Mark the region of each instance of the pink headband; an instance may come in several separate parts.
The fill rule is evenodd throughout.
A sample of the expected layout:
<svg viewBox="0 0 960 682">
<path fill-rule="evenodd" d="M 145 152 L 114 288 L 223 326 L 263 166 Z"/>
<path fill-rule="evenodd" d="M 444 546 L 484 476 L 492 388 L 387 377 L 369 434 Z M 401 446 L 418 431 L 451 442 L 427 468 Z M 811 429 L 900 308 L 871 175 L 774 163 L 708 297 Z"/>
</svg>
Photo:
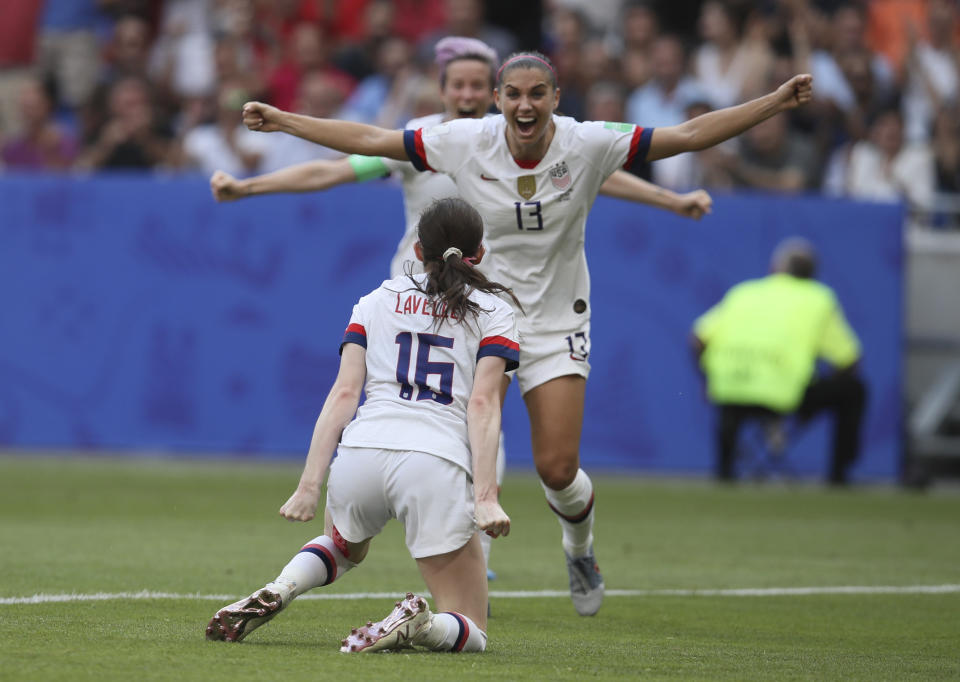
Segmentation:
<svg viewBox="0 0 960 682">
<path fill-rule="evenodd" d="M 534 55 L 525 54 L 521 54 L 510 58 L 503 64 L 497 72 L 496 79 L 499 82 L 501 74 L 505 67 L 512 62 L 522 59 L 531 59 L 539 62 L 548 68 L 553 75 L 556 82 L 557 78 L 557 75 L 553 67 L 546 61 Z"/>
</svg>

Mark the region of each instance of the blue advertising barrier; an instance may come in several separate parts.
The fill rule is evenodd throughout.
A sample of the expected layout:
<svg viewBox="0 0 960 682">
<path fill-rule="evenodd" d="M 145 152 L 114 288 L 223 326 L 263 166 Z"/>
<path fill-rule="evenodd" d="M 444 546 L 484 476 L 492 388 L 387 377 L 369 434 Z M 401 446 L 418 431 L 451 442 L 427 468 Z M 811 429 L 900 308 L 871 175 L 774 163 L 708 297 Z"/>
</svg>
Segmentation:
<svg viewBox="0 0 960 682">
<path fill-rule="evenodd" d="M 400 192 L 388 182 L 344 187 L 322 194 L 262 197 L 224 205 L 213 203 L 204 178 L 7 176 L 0 181 L 0 446 L 9 448 L 234 453 L 261 456 L 302 456 L 338 363 L 337 349 L 355 300 L 382 282 L 403 227 Z M 854 474 L 862 478 L 890 478 L 897 473 L 900 453 L 901 387 L 902 214 L 900 207 L 808 198 L 717 197 L 713 214 L 698 223 L 645 207 L 600 198 L 588 222 L 587 247 L 593 275 L 592 375 L 588 384 L 581 457 L 586 468 L 704 474 L 712 468 L 712 414 L 704 399 L 687 344 L 691 322 L 736 282 L 765 274 L 773 247 L 783 237 L 799 233 L 814 241 L 821 255 L 821 278 L 835 289 L 864 346 L 863 373 L 871 389 L 863 452 Z M 528 423 L 522 402 L 513 388 L 503 411 L 510 467 L 531 467 Z M 826 424 L 817 423 L 803 432 L 790 457 L 799 473 L 821 474 L 829 451 Z"/>
</svg>

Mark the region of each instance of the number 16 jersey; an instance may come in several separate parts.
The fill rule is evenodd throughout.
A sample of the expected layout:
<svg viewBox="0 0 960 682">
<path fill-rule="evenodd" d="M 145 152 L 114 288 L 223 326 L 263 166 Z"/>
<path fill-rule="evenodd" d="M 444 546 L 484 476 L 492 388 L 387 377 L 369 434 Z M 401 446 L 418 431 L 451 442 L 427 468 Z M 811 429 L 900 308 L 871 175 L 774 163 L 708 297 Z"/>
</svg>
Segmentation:
<svg viewBox="0 0 960 682">
<path fill-rule="evenodd" d="M 347 446 L 424 452 L 444 458 L 472 473 L 472 462 L 467 429 L 467 407 L 478 361 L 485 356 L 504 357 L 508 370 L 518 367 L 519 350 L 514 312 L 509 304 L 495 295 L 474 291 L 469 296 L 483 308 L 477 317 L 470 312 L 463 321 L 452 319 L 444 304 L 418 290 L 407 275 L 382 282 L 380 287 L 364 297 L 355 305 L 342 343 L 356 343 L 366 349 L 365 401 L 358 410 L 356 418 L 343 432 L 340 443 Z M 412 276 L 423 288 L 427 277 L 424 273 Z"/>
</svg>

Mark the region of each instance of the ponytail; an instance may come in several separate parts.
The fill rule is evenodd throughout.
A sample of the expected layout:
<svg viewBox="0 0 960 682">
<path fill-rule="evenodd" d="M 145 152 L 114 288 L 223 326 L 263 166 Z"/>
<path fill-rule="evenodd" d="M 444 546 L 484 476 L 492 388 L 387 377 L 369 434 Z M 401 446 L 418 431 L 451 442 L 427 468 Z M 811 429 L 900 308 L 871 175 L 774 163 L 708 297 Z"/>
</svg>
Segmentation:
<svg viewBox="0 0 960 682">
<path fill-rule="evenodd" d="M 476 254 L 481 250 L 483 225 L 481 217 L 473 207 L 458 197 L 437 200 L 423 212 L 418 227 L 419 240 L 423 254 L 423 267 L 428 279 L 421 285 L 412 276 L 412 269 L 408 268 L 407 274 L 416 288 L 430 298 L 436 298 L 443 302 L 447 314 L 436 318 L 437 327 L 441 326 L 445 316 L 461 322 L 471 313 L 475 319 L 484 310 L 480 304 L 469 298 L 472 291 L 479 291 L 494 294 L 507 294 L 522 311 L 520 304 L 509 287 L 491 281 L 474 266 L 474 256 L 463 257 L 463 253 Z"/>
</svg>

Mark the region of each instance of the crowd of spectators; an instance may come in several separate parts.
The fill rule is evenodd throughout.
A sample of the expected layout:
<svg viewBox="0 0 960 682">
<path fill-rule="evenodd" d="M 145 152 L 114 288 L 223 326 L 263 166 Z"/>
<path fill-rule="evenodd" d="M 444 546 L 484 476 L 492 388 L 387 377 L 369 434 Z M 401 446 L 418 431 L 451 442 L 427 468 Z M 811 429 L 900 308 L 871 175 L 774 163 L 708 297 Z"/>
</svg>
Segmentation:
<svg viewBox="0 0 960 682">
<path fill-rule="evenodd" d="M 0 165 L 9 170 L 77 171 L 147 169 L 211 172 L 218 168 L 245 177 L 333 153 L 291 138 L 265 138 L 240 126 L 239 107 L 250 98 L 316 116 L 331 116 L 399 128 L 410 118 L 441 110 L 431 51 L 438 38 L 452 34 L 479 37 L 505 56 L 516 49 L 540 49 L 554 60 L 561 80 L 561 111 L 582 120 L 622 120 L 648 126 L 672 125 L 709 110 L 741 102 L 770 90 L 794 73 L 813 73 L 816 97 L 812 105 L 769 121 L 717 148 L 656 162 L 645 171 L 649 179 L 674 189 L 751 190 L 788 193 L 811 192 L 882 200 L 904 199 L 917 211 L 932 210 L 935 196 L 960 191 L 960 14 L 956 0 L 550 0 L 522 3 L 471 0 L 5 0 L 0 30 Z"/>
</svg>

